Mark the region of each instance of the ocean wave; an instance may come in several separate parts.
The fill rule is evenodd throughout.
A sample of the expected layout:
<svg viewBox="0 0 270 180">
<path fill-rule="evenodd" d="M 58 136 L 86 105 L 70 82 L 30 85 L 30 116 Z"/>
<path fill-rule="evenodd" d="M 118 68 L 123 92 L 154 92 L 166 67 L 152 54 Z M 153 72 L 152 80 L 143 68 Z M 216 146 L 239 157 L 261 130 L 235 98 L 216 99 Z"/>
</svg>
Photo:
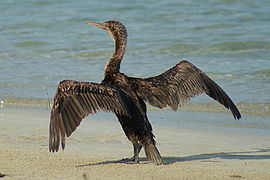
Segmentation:
<svg viewBox="0 0 270 180">
<path fill-rule="evenodd" d="M 270 49 L 270 45 L 269 42 L 265 41 L 242 41 L 240 42 L 236 41 L 232 41 L 230 42 L 225 42 L 210 44 L 178 44 L 170 45 L 165 48 L 155 50 L 155 53 L 159 53 L 163 54 L 164 53 L 173 55 L 177 56 L 184 55 L 188 55 L 192 54 L 192 55 L 196 54 L 198 55 L 207 54 L 224 53 L 229 54 L 242 53 L 251 52 Z"/>
<path fill-rule="evenodd" d="M 0 100 L 0 107 L 11 108 L 34 108 L 51 109 L 51 108 L 53 104 L 53 99 L 40 98 L 7 98 L 3 100 Z M 270 103 L 256 103 L 242 102 L 238 102 L 240 103 L 236 103 L 236 105 L 241 113 L 244 114 L 260 116 L 270 116 Z M 188 103 L 183 105 L 178 109 L 181 110 L 186 111 L 207 112 L 230 113 L 230 111 L 223 106 L 217 103 Z M 148 110 L 150 111 L 154 111 L 159 110 L 161 109 L 148 105 Z M 171 109 L 168 107 L 164 108 L 167 109 Z"/>
<path fill-rule="evenodd" d="M 43 41 L 24 41 L 22 42 L 18 42 L 14 44 L 15 47 L 30 48 L 30 47 L 32 48 L 42 46 L 47 45 L 47 42 Z"/>
</svg>

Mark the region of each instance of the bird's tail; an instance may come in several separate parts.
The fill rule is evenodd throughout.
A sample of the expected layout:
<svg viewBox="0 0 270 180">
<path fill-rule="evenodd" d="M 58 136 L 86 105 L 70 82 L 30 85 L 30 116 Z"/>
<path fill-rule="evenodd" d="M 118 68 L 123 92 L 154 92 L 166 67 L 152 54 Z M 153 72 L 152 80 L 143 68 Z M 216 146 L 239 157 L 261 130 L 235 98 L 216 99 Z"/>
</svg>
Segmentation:
<svg viewBox="0 0 270 180">
<path fill-rule="evenodd" d="M 145 152 L 147 159 L 155 164 L 159 165 L 164 164 L 164 161 L 163 161 L 161 156 L 158 150 L 155 145 L 151 143 L 147 143 L 144 147 Z"/>
</svg>

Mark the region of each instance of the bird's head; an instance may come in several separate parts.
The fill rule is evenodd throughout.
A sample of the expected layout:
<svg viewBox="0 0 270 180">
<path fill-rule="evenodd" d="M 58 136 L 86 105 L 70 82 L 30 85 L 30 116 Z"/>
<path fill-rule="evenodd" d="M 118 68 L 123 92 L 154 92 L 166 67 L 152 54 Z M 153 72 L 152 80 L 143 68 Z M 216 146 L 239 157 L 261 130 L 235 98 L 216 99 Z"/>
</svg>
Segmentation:
<svg viewBox="0 0 270 180">
<path fill-rule="evenodd" d="M 118 21 L 107 21 L 103 23 L 87 22 L 85 23 L 88 24 L 93 25 L 97 27 L 98 27 L 107 31 L 111 37 L 115 40 L 125 39 L 127 38 L 127 34 L 126 29 L 124 25 Z"/>
</svg>

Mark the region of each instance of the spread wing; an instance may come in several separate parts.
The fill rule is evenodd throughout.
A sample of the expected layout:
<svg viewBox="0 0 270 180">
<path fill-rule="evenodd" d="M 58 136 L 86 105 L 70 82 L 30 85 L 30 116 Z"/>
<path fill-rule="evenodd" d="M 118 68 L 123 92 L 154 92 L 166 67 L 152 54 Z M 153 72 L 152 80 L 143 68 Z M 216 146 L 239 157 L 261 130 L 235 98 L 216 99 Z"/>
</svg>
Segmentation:
<svg viewBox="0 0 270 180">
<path fill-rule="evenodd" d="M 222 104 L 227 108 L 230 109 L 235 119 L 240 119 L 241 115 L 237 108 L 233 102 L 225 92 L 212 80 L 204 73 L 188 61 L 182 61 L 176 65 L 172 68 L 161 74 L 157 76 L 143 79 L 137 78 L 130 78 L 130 82 L 133 84 L 133 88 L 137 91 L 138 96 L 139 96 L 152 105 L 161 108 L 165 108 L 168 104 L 173 110 L 177 110 L 178 106 L 184 103 L 191 98 L 202 93 L 205 93 L 212 98 Z"/>
<path fill-rule="evenodd" d="M 75 130 L 79 125 L 82 119 L 89 114 L 93 114 L 101 110 L 107 112 L 112 112 L 119 115 L 129 116 L 129 112 L 125 102 L 126 100 L 124 95 L 116 89 L 98 84 L 92 83 L 72 81 L 73 80 L 67 80 L 60 82 L 54 100 L 54 104 L 51 112 L 49 132 L 49 150 L 53 152 L 58 150 L 60 142 L 61 140 L 62 150 L 65 146 L 65 136 L 69 137 Z"/>
</svg>

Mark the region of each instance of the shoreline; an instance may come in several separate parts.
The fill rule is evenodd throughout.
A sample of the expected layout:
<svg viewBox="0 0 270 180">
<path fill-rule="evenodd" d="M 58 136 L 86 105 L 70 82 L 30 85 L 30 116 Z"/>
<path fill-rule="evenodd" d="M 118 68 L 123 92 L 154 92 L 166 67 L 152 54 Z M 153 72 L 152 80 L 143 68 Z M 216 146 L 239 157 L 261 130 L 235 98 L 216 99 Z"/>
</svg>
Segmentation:
<svg viewBox="0 0 270 180">
<path fill-rule="evenodd" d="M 107 120 L 107 116 L 96 116 L 85 119 L 77 130 L 67 140 L 67 144 L 66 149 L 57 153 L 48 153 L 48 139 L 49 111 L 22 109 L 10 109 L 2 108 L 0 111 L 0 155 L 1 159 L 0 164 L 0 173 L 6 176 L 0 179 L 119 179 L 234 179 L 270 179 L 270 136 L 255 131 L 251 134 L 228 130 L 222 131 L 213 128 L 207 129 L 203 128 L 159 125 L 155 123 L 152 123 L 157 142 L 157 146 L 166 164 L 157 166 L 146 161 L 145 155 L 143 149 L 140 155 L 140 164 L 129 164 L 119 161 L 123 158 L 127 158 L 132 156 L 133 150 L 132 146 L 125 136 L 118 122 Z M 109 116 L 109 118 L 114 118 L 114 116 Z"/>
</svg>

